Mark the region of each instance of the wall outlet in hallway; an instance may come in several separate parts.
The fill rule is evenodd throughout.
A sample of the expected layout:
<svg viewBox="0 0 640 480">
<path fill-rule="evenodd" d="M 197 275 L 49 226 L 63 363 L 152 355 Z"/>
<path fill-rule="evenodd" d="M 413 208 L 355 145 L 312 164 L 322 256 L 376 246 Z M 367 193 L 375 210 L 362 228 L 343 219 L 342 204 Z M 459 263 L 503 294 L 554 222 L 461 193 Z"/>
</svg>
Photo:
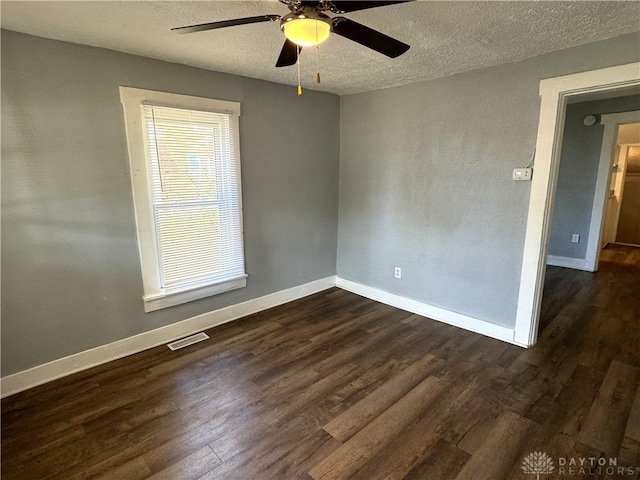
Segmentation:
<svg viewBox="0 0 640 480">
<path fill-rule="evenodd" d="M 400 279 L 401 277 L 401 268 L 399 267 L 395 267 L 394 274 L 395 278 Z"/>
<path fill-rule="evenodd" d="M 578 234 L 573 234 L 572 237 L 572 243 L 579 243 L 580 237 L 580 235 Z"/>
</svg>

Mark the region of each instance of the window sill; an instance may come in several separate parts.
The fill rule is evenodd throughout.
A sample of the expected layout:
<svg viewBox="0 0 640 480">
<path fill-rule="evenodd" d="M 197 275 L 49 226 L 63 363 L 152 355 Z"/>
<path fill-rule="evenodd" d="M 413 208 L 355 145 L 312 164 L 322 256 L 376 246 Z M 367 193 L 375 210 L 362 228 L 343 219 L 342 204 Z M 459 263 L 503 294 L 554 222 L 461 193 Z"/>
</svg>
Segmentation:
<svg viewBox="0 0 640 480">
<path fill-rule="evenodd" d="M 143 298 L 145 314 L 147 313 L 169 307 L 182 304 L 199 299 L 229 291 L 245 287 L 247 275 L 246 274 L 239 277 L 211 285 L 207 285 L 180 291 L 176 291 L 168 293 L 162 293 L 154 295 L 148 295 Z"/>
</svg>

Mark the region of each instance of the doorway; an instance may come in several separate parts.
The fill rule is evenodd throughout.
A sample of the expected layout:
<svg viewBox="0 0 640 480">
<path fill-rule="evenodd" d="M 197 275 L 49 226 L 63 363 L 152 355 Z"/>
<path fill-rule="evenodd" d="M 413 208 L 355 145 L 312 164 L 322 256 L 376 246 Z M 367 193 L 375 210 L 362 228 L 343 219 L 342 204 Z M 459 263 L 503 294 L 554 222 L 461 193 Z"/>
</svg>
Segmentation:
<svg viewBox="0 0 640 480">
<path fill-rule="evenodd" d="M 619 144 L 617 155 L 612 173 L 611 186 L 608 208 L 608 214 L 605 219 L 606 235 L 604 246 L 608 243 L 640 247 L 640 143 L 635 144 Z M 620 125 L 620 134 L 624 127 L 635 127 L 640 130 L 640 124 Z"/>
<path fill-rule="evenodd" d="M 532 183 L 525 239 L 518 305 L 514 335 L 514 342 L 526 346 L 532 346 L 537 339 L 538 327 L 544 282 L 551 220 L 558 172 L 560 150 L 567 102 L 572 97 L 588 94 L 601 94 L 610 95 L 614 92 L 640 86 L 640 63 L 636 62 L 629 64 L 542 80 L 540 84 L 541 105 L 536 148 L 535 171 Z M 608 186 L 608 181 L 601 186 L 602 192 L 596 189 L 596 195 L 602 194 L 603 199 Z"/>
<path fill-rule="evenodd" d="M 609 136 L 615 135 L 615 151 L 607 153 L 603 148 L 601 162 L 607 162 L 611 171 L 610 175 L 599 249 L 603 248 L 608 244 L 618 244 L 640 245 L 640 123 L 629 123 L 633 118 L 640 119 L 640 111 L 623 114 L 613 114 L 603 116 L 603 121 L 613 128 L 609 128 Z"/>
<path fill-rule="evenodd" d="M 614 90 L 611 97 L 593 99 L 587 94 L 573 97 L 568 103 L 565 116 L 560 159 L 554 198 L 553 213 L 548 249 L 547 264 L 592 272 L 597 270 L 600 252 L 603 245 L 598 241 L 601 236 L 609 243 L 616 241 L 613 222 L 617 224 L 621 195 L 610 193 L 615 187 L 609 186 L 609 178 L 618 171 L 612 167 L 616 162 L 612 156 L 617 145 L 624 141 L 640 142 L 640 132 L 627 123 L 633 120 L 640 122 L 640 88 L 638 92 L 628 91 L 624 96 Z M 603 221 L 605 217 L 609 220 L 603 230 Z M 622 184 L 617 189 L 618 194 Z"/>
</svg>

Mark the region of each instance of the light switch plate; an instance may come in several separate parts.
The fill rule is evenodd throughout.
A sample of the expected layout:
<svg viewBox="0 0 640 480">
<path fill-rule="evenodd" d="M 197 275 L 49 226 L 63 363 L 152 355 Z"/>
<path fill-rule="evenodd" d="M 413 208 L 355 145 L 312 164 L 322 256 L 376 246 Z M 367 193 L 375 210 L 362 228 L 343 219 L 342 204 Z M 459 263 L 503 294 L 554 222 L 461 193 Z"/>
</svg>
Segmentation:
<svg viewBox="0 0 640 480">
<path fill-rule="evenodd" d="M 513 171 L 513 180 L 524 181 L 530 181 L 532 177 L 532 168 L 515 168 Z"/>
</svg>

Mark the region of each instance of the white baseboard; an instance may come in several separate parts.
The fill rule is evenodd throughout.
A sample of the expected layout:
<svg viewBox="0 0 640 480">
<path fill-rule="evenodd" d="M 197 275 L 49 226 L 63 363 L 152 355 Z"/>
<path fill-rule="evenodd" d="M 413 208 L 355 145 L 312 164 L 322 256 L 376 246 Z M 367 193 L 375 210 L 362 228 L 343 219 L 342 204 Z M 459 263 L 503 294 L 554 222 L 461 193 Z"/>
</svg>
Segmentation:
<svg viewBox="0 0 640 480">
<path fill-rule="evenodd" d="M 520 346 L 524 346 L 514 341 L 514 330 L 498 325 L 414 300 L 338 277 L 335 284 L 343 289 L 382 303 L 441 322 L 503 341 Z"/>
<path fill-rule="evenodd" d="M 0 399 L 8 396 L 77 372 L 158 346 L 213 327 L 322 291 L 335 286 L 382 303 L 464 329 L 510 343 L 524 346 L 514 341 L 514 330 L 374 288 L 338 277 L 331 276 L 207 313 L 114 342 L 46 363 L 5 377 L 0 380 Z"/>
<path fill-rule="evenodd" d="M 68 375 L 172 341 L 224 323 L 286 303 L 336 286 L 336 276 L 331 276 L 234 305 L 200 315 L 169 325 L 59 359 L 5 377 L 0 380 L 0 399 L 8 396 Z"/>
<path fill-rule="evenodd" d="M 588 263 L 586 259 L 580 259 L 569 257 L 547 255 L 547 265 L 587 271 L 594 271 L 588 267 Z"/>
</svg>

